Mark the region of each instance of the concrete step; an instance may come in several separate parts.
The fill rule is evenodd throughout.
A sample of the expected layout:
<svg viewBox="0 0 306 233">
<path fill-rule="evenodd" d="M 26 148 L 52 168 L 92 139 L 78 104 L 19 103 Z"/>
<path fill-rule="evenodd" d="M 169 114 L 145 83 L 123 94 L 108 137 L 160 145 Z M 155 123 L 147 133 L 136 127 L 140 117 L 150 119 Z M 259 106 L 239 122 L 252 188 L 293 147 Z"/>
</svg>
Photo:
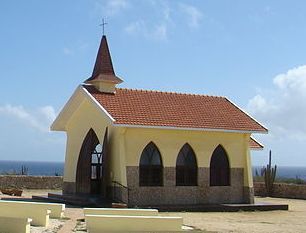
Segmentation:
<svg viewBox="0 0 306 233">
<path fill-rule="evenodd" d="M 288 210 L 289 208 L 287 204 L 283 204 L 263 203 L 258 203 L 254 204 L 210 204 L 188 205 L 173 205 L 151 206 L 144 206 L 142 207 L 149 208 L 155 208 L 159 210 L 160 211 L 172 211 L 177 212 L 181 211 L 194 212 L 228 212 L 249 211 L 262 211 L 283 210 Z"/>
<path fill-rule="evenodd" d="M 108 199 L 94 196 L 76 195 L 66 195 L 55 193 L 48 193 L 48 196 L 32 196 L 32 199 L 36 200 L 47 201 L 51 202 L 62 203 L 79 206 L 84 207 L 84 206 L 89 207 L 111 207 L 111 203 Z"/>
</svg>

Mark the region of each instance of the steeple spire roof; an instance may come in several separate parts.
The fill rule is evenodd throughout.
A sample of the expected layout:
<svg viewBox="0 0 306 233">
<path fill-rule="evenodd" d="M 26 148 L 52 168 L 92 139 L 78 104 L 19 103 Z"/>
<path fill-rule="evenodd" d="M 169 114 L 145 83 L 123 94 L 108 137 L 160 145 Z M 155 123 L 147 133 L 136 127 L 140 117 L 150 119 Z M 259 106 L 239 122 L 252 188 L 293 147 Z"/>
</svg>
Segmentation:
<svg viewBox="0 0 306 233">
<path fill-rule="evenodd" d="M 124 82 L 120 78 L 116 76 L 114 70 L 111 57 L 108 46 L 107 40 L 105 35 L 104 34 L 101 40 L 100 45 L 100 46 L 98 51 L 94 68 L 91 77 L 86 80 L 85 83 L 90 83 L 101 82 L 117 84 Z"/>
</svg>

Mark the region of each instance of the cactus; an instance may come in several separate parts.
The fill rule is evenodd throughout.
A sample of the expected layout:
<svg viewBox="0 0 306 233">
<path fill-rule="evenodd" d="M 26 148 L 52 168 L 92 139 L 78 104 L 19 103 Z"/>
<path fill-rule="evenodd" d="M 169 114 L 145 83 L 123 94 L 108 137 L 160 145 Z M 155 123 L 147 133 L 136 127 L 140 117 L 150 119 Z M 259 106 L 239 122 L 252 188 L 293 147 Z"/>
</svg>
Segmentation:
<svg viewBox="0 0 306 233">
<path fill-rule="evenodd" d="M 28 175 L 28 168 L 26 166 L 22 165 L 20 175 Z"/>
<path fill-rule="evenodd" d="M 272 196 L 273 194 L 273 187 L 276 175 L 277 169 L 277 165 L 274 166 L 274 168 L 272 168 L 271 161 L 271 155 L 272 153 L 270 149 L 269 154 L 269 164 L 267 164 L 267 166 L 262 169 L 264 176 L 266 191 L 266 192 L 268 196 Z"/>
</svg>

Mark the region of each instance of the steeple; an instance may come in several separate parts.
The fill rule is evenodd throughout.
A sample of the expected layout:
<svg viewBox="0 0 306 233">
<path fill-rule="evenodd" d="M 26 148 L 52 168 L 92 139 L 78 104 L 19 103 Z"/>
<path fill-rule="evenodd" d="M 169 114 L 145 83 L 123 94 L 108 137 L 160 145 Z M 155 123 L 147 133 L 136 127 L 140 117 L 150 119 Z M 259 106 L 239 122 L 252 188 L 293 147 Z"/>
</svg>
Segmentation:
<svg viewBox="0 0 306 233">
<path fill-rule="evenodd" d="M 115 91 L 116 85 L 123 82 L 120 78 L 116 76 L 113 68 L 112 61 L 108 46 L 107 40 L 105 35 L 103 35 L 98 52 L 96 59 L 95 65 L 91 77 L 86 80 L 85 83 L 93 84 L 99 91 L 104 92 L 111 93 L 115 93 Z"/>
</svg>

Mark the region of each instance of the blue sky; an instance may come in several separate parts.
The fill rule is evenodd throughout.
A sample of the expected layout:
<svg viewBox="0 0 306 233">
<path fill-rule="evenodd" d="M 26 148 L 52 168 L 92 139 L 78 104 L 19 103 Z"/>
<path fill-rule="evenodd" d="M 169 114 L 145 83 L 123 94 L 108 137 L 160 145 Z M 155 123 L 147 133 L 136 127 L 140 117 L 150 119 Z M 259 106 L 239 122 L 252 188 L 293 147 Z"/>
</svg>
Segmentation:
<svg viewBox="0 0 306 233">
<path fill-rule="evenodd" d="M 102 32 L 100 25 L 103 16 L 107 21 L 106 31 L 116 73 L 125 80 L 121 87 L 163 90 L 226 96 L 252 115 L 270 129 L 269 135 L 253 135 L 267 147 L 263 152 L 252 152 L 253 165 L 262 165 L 266 163 L 269 149 L 273 150 L 273 161 L 279 165 L 306 166 L 306 153 L 303 149 L 306 142 L 306 12 L 306 1 L 297 1 L 199 1 L 118 0 L 64 1 L 12 1 L 0 1 L 0 74 L 1 78 L 0 95 L 0 160 L 27 160 L 60 161 L 64 160 L 66 138 L 64 133 L 50 132 L 49 127 L 52 121 L 71 95 L 76 87 L 91 74 Z"/>
</svg>

